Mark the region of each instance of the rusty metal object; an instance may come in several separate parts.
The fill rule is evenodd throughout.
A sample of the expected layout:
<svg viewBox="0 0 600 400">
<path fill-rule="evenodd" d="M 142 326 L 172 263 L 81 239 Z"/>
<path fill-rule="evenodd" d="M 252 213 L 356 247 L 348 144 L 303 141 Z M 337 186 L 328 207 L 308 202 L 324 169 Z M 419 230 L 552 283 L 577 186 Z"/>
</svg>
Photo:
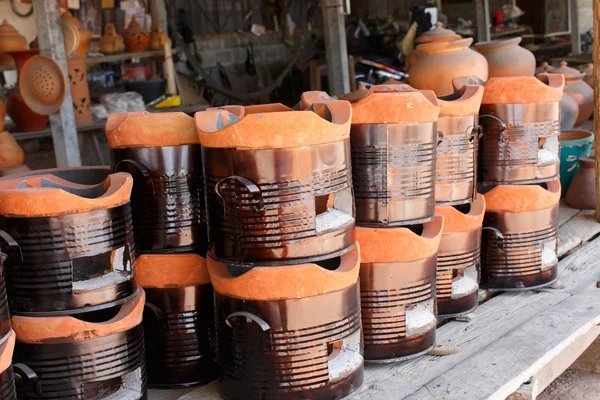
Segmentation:
<svg viewBox="0 0 600 400">
<path fill-rule="evenodd" d="M 207 248 L 206 218 L 204 206 L 204 194 L 200 145 L 181 145 L 177 146 L 113 148 L 114 171 L 128 172 L 135 178 L 131 197 L 136 254 L 148 253 L 195 252 L 205 256 Z"/>
<path fill-rule="evenodd" d="M 209 222 L 209 238 L 214 249 L 211 254 L 217 259 L 243 263 L 259 263 L 263 265 L 273 262 L 278 265 L 330 258 L 341 254 L 355 243 L 349 138 L 338 141 L 301 147 L 252 150 L 203 147 L 203 159 L 206 181 Z"/>
<path fill-rule="evenodd" d="M 219 358 L 223 371 L 220 388 L 223 397 L 231 399 L 341 399 L 360 387 L 363 381 L 363 364 L 358 283 L 345 289 L 306 298 L 273 300 L 251 300 L 235 298 L 215 293 L 215 305 Z"/>
<path fill-rule="evenodd" d="M 356 222 L 362 226 L 394 226 L 422 223 L 433 219 L 435 204 L 434 196 L 436 161 L 436 145 L 438 138 L 435 122 L 422 122 L 420 123 L 373 124 L 353 124 L 351 128 L 353 180 L 356 205 Z"/>
<path fill-rule="evenodd" d="M 151 350 L 146 353 L 146 362 L 148 377 L 148 384 L 153 387 L 184 387 L 207 383 L 217 378 L 219 374 L 219 370 L 213 359 L 211 343 L 214 332 L 213 305 L 213 291 L 210 284 L 173 288 L 146 288 L 146 307 L 143 321 L 144 327 L 146 348 Z"/>
</svg>

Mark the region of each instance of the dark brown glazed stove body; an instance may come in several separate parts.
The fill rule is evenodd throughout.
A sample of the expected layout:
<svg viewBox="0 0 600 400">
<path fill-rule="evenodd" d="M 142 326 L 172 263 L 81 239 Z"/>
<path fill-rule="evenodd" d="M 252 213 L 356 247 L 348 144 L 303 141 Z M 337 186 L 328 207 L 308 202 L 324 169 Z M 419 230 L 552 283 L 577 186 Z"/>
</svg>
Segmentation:
<svg viewBox="0 0 600 400">
<path fill-rule="evenodd" d="M 144 359 L 144 342 L 142 325 L 139 325 L 130 330 L 102 337 L 80 341 L 61 343 L 30 344 L 17 342 L 15 350 L 14 365 L 16 375 L 20 376 L 17 390 L 19 399 L 91 400 L 101 400 L 110 395 L 116 400 L 131 400 L 146 399 L 146 375 Z"/>
<path fill-rule="evenodd" d="M 215 302 L 219 359 L 224 372 L 219 387 L 224 398 L 233 400 L 242 399 L 283 399 L 287 400 L 314 399 L 341 399 L 360 387 L 363 381 L 363 365 L 358 284 L 336 292 L 298 299 L 261 301 L 236 299 L 215 293 Z"/>
<path fill-rule="evenodd" d="M 0 399 L 5 400 L 17 400 L 17 394 L 15 385 L 14 374 L 12 364 L 4 371 L 0 373 Z"/>
<path fill-rule="evenodd" d="M 422 223 L 431 220 L 434 214 L 435 201 L 434 196 L 437 132 L 435 123 L 416 123 L 414 124 L 352 124 L 351 131 L 353 177 L 356 206 L 356 221 L 362 226 L 393 226 Z"/>
<path fill-rule="evenodd" d="M 204 204 L 204 193 L 200 145 L 182 145 L 178 146 L 148 147 L 113 149 L 115 171 L 129 172 L 134 178 L 134 185 L 131 198 L 136 249 L 137 254 L 148 253 L 190 252 L 206 255 L 207 247 L 206 219 Z"/>
<path fill-rule="evenodd" d="M 9 254 L 6 264 L 6 282 L 11 312 L 15 314 L 27 314 L 46 313 L 65 314 L 88 311 L 97 308 L 105 308 L 122 302 L 134 292 L 132 280 L 133 240 L 130 204 L 122 206 L 54 217 L 0 217 L 0 226 L 10 237 L 3 235 L 3 247 Z M 109 271 L 112 256 L 114 271 Z"/>
<path fill-rule="evenodd" d="M 330 258 L 342 253 L 355 243 L 354 230 L 354 209 L 351 182 L 350 148 L 349 140 L 296 148 L 244 150 L 213 148 L 202 148 L 207 190 L 207 205 L 209 217 L 209 239 L 214 249 L 212 254 L 217 260 L 262 264 L 274 262 L 278 265 Z M 326 205 L 333 195 L 333 208 L 326 209 Z"/>
<path fill-rule="evenodd" d="M 548 246 L 547 252 L 552 251 L 556 254 L 556 239 L 558 215 L 558 205 L 552 208 L 541 210 L 515 213 L 501 212 L 486 212 L 484 219 L 484 228 L 482 240 L 482 272 L 481 285 L 488 288 L 497 289 L 524 289 L 550 285 L 558 276 L 557 259 L 546 267 L 542 267 L 542 253 L 544 245 Z M 502 235 L 500 239 L 498 233 Z"/>
<path fill-rule="evenodd" d="M 559 118 L 560 110 L 558 101 L 549 103 L 503 104 L 482 105 L 479 120 L 483 130 L 483 136 L 480 151 L 480 167 L 481 179 L 484 184 L 521 183 L 535 183 L 546 182 L 558 178 L 559 171 L 558 146 L 558 137 L 560 133 L 560 123 Z M 556 157 L 555 161 L 538 163 L 538 151 L 542 146 L 552 150 Z"/>
<path fill-rule="evenodd" d="M 473 202 L 476 194 L 477 170 L 478 132 L 477 128 L 478 120 L 478 115 L 454 117 L 447 116 L 438 118 L 437 127 L 442 135 L 443 139 L 437 149 L 435 195 L 436 205 L 455 205 Z"/>
<path fill-rule="evenodd" d="M 213 293 L 211 284 L 178 288 L 146 288 L 146 305 L 144 319 L 144 325 L 146 348 L 151 350 L 146 353 L 149 386 L 156 387 L 182 387 L 207 383 L 217 378 L 219 374 L 218 366 L 213 362 L 212 343 L 214 331 Z"/>
<path fill-rule="evenodd" d="M 469 312 L 478 305 L 478 286 L 473 285 L 469 293 L 453 293 L 452 283 L 456 279 L 468 279 L 472 282 L 479 283 L 480 273 L 481 227 L 470 231 L 447 233 L 443 233 L 438 252 L 436 289 L 438 316 L 455 316 Z"/>
<path fill-rule="evenodd" d="M 360 268 L 361 304 L 365 359 L 371 362 L 391 362 L 418 356 L 433 346 L 435 342 L 436 318 L 426 329 L 412 330 L 407 320 L 407 311 L 412 310 L 418 305 L 428 304 L 435 317 L 435 297 L 436 257 L 432 256 L 426 259 L 408 262 L 372 263 L 362 263 Z"/>
<path fill-rule="evenodd" d="M 10 320 L 9 307 L 7 299 L 7 295 L 5 281 L 5 268 L 4 264 L 6 261 L 6 255 L 0 252 L 0 343 L 7 339 L 8 335 L 12 332 Z"/>
</svg>

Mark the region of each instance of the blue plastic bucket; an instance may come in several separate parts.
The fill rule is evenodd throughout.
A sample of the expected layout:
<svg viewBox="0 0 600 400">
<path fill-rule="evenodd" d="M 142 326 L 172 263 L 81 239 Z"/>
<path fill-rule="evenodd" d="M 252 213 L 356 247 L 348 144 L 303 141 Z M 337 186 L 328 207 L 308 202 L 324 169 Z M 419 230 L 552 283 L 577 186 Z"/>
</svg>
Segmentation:
<svg viewBox="0 0 600 400">
<path fill-rule="evenodd" d="M 560 143 L 560 179 L 562 190 L 562 195 L 564 196 L 579 166 L 579 157 L 589 156 L 593 144 L 594 136 L 592 132 L 580 130 L 567 130 L 561 132 L 559 139 Z"/>
</svg>

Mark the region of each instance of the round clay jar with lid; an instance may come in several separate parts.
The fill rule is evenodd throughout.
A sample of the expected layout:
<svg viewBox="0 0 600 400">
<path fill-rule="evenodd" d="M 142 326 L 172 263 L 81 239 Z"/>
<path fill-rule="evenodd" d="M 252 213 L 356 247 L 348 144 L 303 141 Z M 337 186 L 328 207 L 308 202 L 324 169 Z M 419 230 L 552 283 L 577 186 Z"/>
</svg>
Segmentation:
<svg viewBox="0 0 600 400">
<path fill-rule="evenodd" d="M 28 43 L 24 36 L 20 35 L 18 31 L 4 19 L 0 27 L 0 65 L 13 65 L 16 63 L 11 56 L 5 52 L 23 50 L 27 49 Z"/>
<path fill-rule="evenodd" d="M 422 34 L 422 35 L 414 40 L 417 45 L 435 42 L 445 42 L 457 40 L 463 38 L 450 29 L 443 28 L 443 24 L 441 22 L 437 22 L 435 28 Z M 413 65 L 421 54 L 418 49 L 414 49 L 410 55 L 408 61 L 408 66 Z"/>
<path fill-rule="evenodd" d="M 565 78 L 565 83 L 564 92 L 576 100 L 579 107 L 578 116 L 574 126 L 578 126 L 590 118 L 593 112 L 594 100 L 594 93 L 593 88 L 584 81 L 585 73 L 568 66 L 567 62 L 564 61 L 560 63 L 560 67 L 550 70 L 549 73 L 556 74 L 562 74 Z"/>
<path fill-rule="evenodd" d="M 481 42 L 474 45 L 477 51 L 485 57 L 488 63 L 489 77 L 530 76 L 534 75 L 536 67 L 536 61 L 532 52 L 518 45 L 523 38 L 518 37 L 506 39 L 496 40 L 485 42 Z"/>
</svg>

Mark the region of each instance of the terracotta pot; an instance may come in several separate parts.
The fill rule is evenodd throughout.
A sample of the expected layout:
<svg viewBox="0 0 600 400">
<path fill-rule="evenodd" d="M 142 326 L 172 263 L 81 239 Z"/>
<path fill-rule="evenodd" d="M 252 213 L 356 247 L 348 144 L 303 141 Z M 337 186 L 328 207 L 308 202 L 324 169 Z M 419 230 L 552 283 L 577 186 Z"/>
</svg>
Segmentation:
<svg viewBox="0 0 600 400">
<path fill-rule="evenodd" d="M 106 23 L 104 34 L 101 38 L 99 42 L 99 47 L 100 51 L 104 54 L 115 54 L 123 52 L 125 48 L 123 37 L 117 33 L 115 27 L 113 23 Z"/>
<path fill-rule="evenodd" d="M 587 63 L 582 69 L 582 71 L 585 75 L 583 79 L 585 83 L 586 83 L 591 87 L 593 88 L 593 83 L 594 79 L 593 77 L 594 67 L 593 63 Z"/>
<path fill-rule="evenodd" d="M 572 129 L 575 125 L 577 121 L 579 112 L 579 106 L 576 100 L 565 92 L 564 91 L 560 101 L 560 126 L 561 130 L 568 130 Z"/>
<path fill-rule="evenodd" d="M 482 272 L 481 285 L 488 288 L 507 290 L 523 290 L 550 285 L 556 280 L 558 273 L 557 243 L 558 205 L 560 198 L 560 184 L 557 179 L 546 183 L 547 189 L 539 185 L 500 185 L 485 193 L 486 209 L 483 225 L 482 250 Z"/>
<path fill-rule="evenodd" d="M 460 40 L 462 37 L 451 30 L 443 28 L 443 24 L 441 22 L 437 22 L 434 29 L 428 31 L 424 33 L 419 37 L 414 40 L 417 45 L 422 44 L 437 42 L 445 42 L 457 40 Z M 414 49 L 409 56 L 407 63 L 408 68 L 415 63 L 419 56 L 422 55 L 417 49 Z"/>
<path fill-rule="evenodd" d="M 409 84 L 417 89 L 432 90 L 439 96 L 451 95 L 454 91 L 452 78 L 459 76 L 475 75 L 484 81 L 488 79 L 488 64 L 484 56 L 469 48 L 474 39 L 463 39 L 447 42 L 434 42 L 417 46 L 420 55 L 414 64 L 412 64 L 409 73 Z"/>
<path fill-rule="evenodd" d="M 411 229 L 398 227 L 382 229 L 378 228 L 356 227 L 356 235 L 362 250 L 360 271 L 361 311 L 365 349 L 365 359 L 374 362 L 386 362 L 402 360 L 422 354 L 434 345 L 437 316 L 435 301 L 436 257 L 441 238 L 444 223 L 443 218 L 437 214 L 431 222 L 412 227 L 419 229 L 419 233 L 414 233 Z M 394 337 L 393 341 L 388 339 Z"/>
<path fill-rule="evenodd" d="M 168 37 L 166 32 L 163 32 L 161 25 L 157 20 L 152 23 L 152 27 L 150 35 L 150 41 L 149 48 L 152 50 L 164 50 L 164 45 Z"/>
<path fill-rule="evenodd" d="M 15 59 L 5 52 L 14 52 L 24 50 L 26 50 L 28 45 L 24 36 L 20 35 L 18 31 L 4 19 L 0 27 L 0 65 L 15 65 Z"/>
<path fill-rule="evenodd" d="M 18 339 L 15 350 L 14 361 L 23 365 L 22 369 L 15 364 L 16 375 L 22 383 L 18 387 L 19 398 L 29 399 L 34 398 L 42 399 L 81 398 L 83 387 L 91 399 L 99 394 L 103 398 L 137 399 L 146 398 L 146 382 L 142 318 L 145 297 L 143 289 L 139 288 L 132 299 L 110 310 L 91 313 L 80 319 L 72 316 L 38 316 L 34 317 L 12 316 L 12 322 Z M 43 387 L 43 394 L 39 395 L 39 387 Z"/>
<path fill-rule="evenodd" d="M 528 50 L 518 45 L 523 40 L 519 37 L 497 40 L 486 42 L 479 42 L 474 46 L 479 53 L 483 54 L 488 63 L 489 77 L 526 76 L 533 76 L 535 72 L 536 64 L 535 56 Z"/>
<path fill-rule="evenodd" d="M 563 197 L 565 195 L 576 173 L 579 166 L 579 159 L 589 155 L 594 141 L 594 133 L 580 130 L 571 130 L 569 131 L 562 131 L 559 138 L 560 142 L 560 179 Z"/>
<path fill-rule="evenodd" d="M 135 16 L 133 16 L 129 25 L 127 29 L 124 34 L 124 40 L 127 51 L 131 53 L 142 52 L 146 50 L 149 44 L 150 38 L 148 31 L 142 28 L 137 21 Z"/>
<path fill-rule="evenodd" d="M 0 98 L 0 131 L 3 131 L 4 129 L 4 122 L 6 114 L 6 108 L 4 103 Z"/>
<path fill-rule="evenodd" d="M 8 168 L 16 166 L 22 164 L 24 161 L 24 153 L 22 149 L 15 139 L 10 133 L 6 131 L 2 131 L 0 134 L 0 169 Z"/>
<path fill-rule="evenodd" d="M 73 54 L 73 57 L 79 58 L 83 58 L 87 57 L 92 36 L 92 32 L 86 29 L 82 25 L 79 19 L 75 17 L 68 11 L 62 16 L 62 21 L 67 24 L 69 24 L 76 28 L 79 34 L 78 45 Z"/>
<path fill-rule="evenodd" d="M 594 157 L 581 157 L 579 160 L 579 167 L 567 191 L 565 199 L 568 205 L 578 209 L 595 210 L 596 208 L 596 185 L 595 162 Z"/>
<path fill-rule="evenodd" d="M 29 108 L 24 101 L 18 85 L 16 87 L 7 92 L 6 99 L 7 104 L 6 106 L 8 114 L 16 125 L 19 131 L 26 132 L 40 131 L 45 129 L 49 118 L 45 115 L 41 115 L 36 113 Z M 23 50 L 25 51 L 10 52 L 8 53 L 15 61 L 17 69 L 17 75 L 20 76 L 21 71 L 26 61 L 32 57 L 39 54 L 39 50 Z"/>
<path fill-rule="evenodd" d="M 67 60 L 69 82 L 71 89 L 71 94 L 75 117 L 76 125 L 81 126 L 91 124 L 93 120 L 91 109 L 91 105 L 88 81 L 87 78 L 87 69 L 84 58 L 73 58 Z"/>
<path fill-rule="evenodd" d="M 548 72 L 555 74 L 563 74 L 565 77 L 565 83 L 564 92 L 575 99 L 575 100 L 579 106 L 578 116 L 574 126 L 578 126 L 589 119 L 593 113 L 594 99 L 594 92 L 592 87 L 583 81 L 585 74 L 573 68 L 568 67 L 566 62 L 562 61 L 559 68 L 552 69 L 552 70 Z"/>
<path fill-rule="evenodd" d="M 325 264 L 333 262 L 332 270 L 310 263 L 287 266 L 256 267 L 238 276 L 231 275 L 227 265 L 208 257 L 207 263 L 215 294 L 216 341 L 219 361 L 225 371 L 219 384 L 223 397 L 234 400 L 253 398 L 286 398 L 341 399 L 360 387 L 363 380 L 363 355 L 360 321 L 360 302 L 358 288 L 360 261 L 359 246 L 355 246 L 337 260 L 324 260 Z M 259 386 L 252 383 L 263 382 Z"/>
</svg>

